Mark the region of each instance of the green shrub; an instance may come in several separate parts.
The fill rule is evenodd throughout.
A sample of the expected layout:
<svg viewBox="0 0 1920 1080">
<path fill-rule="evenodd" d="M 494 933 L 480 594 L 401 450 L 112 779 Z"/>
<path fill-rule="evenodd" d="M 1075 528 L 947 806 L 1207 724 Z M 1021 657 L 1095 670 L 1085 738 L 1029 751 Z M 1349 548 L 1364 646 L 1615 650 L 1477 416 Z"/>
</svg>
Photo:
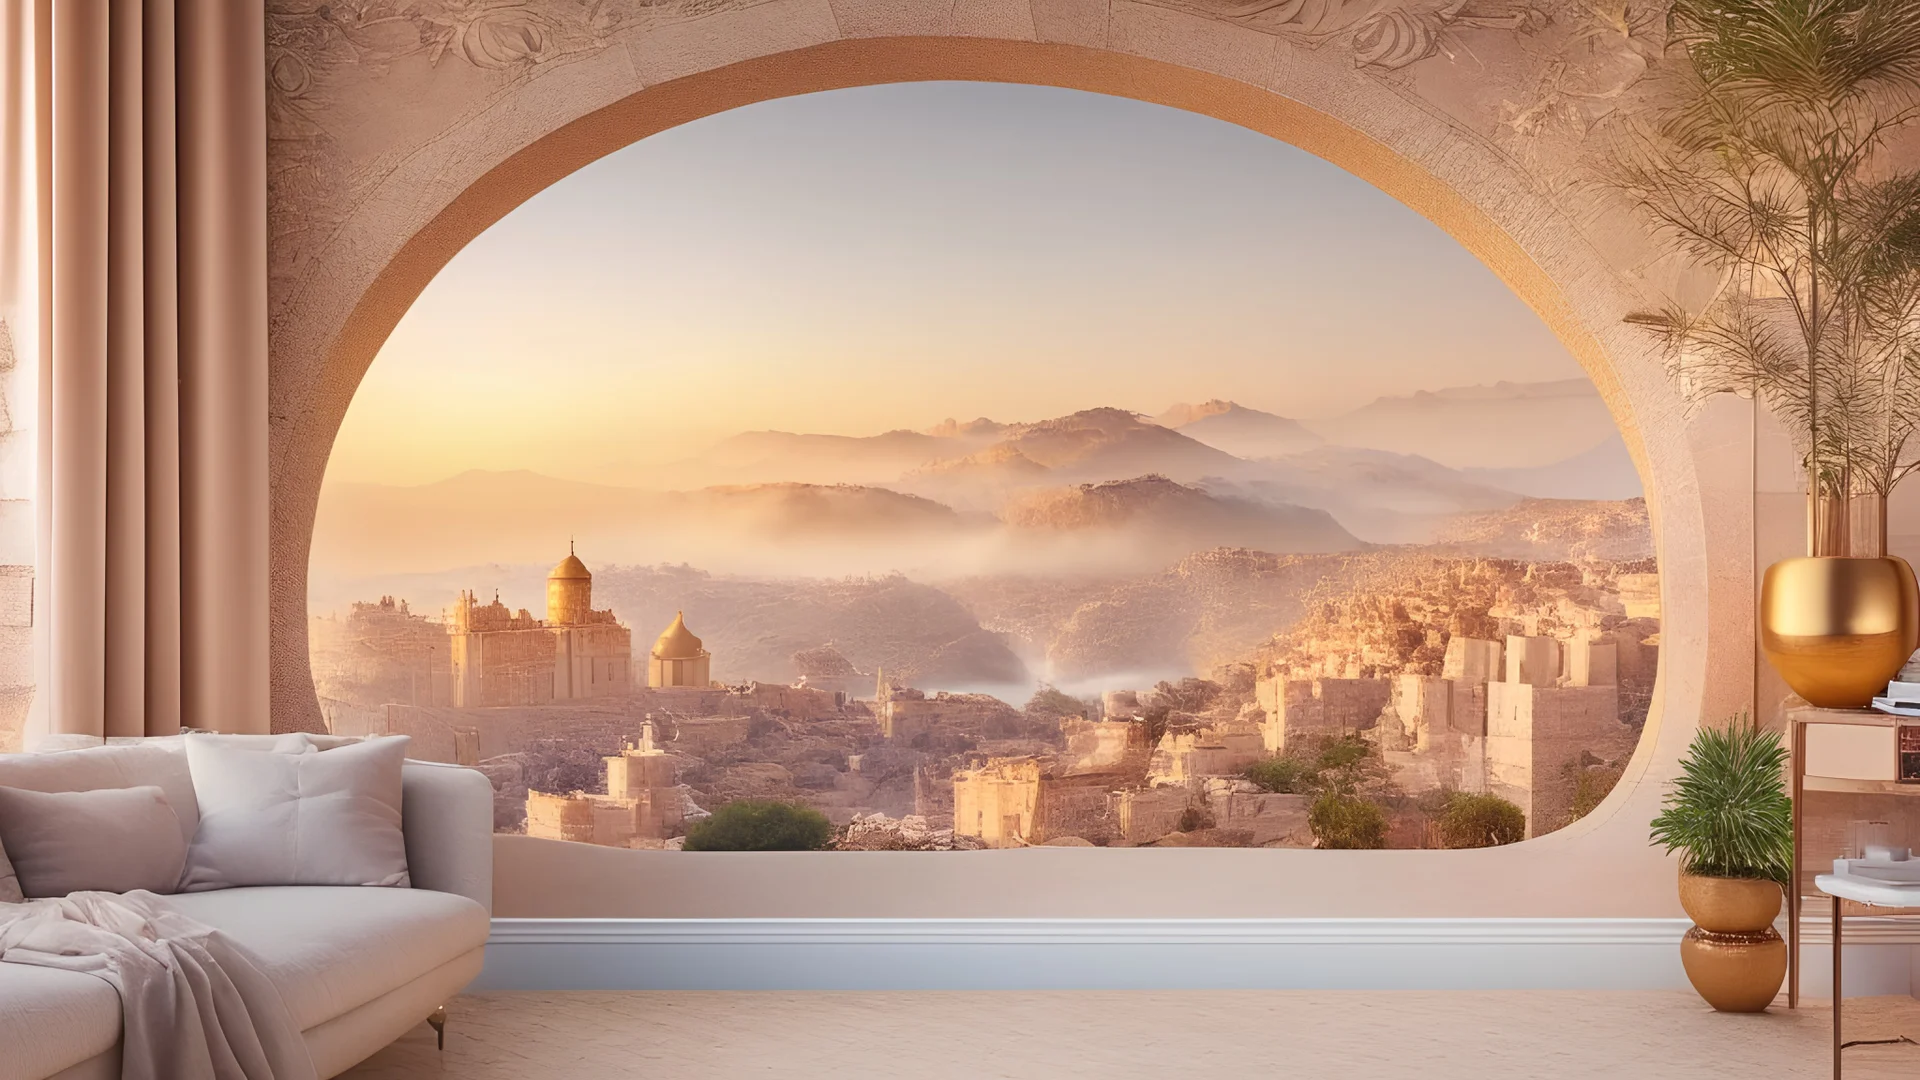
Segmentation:
<svg viewBox="0 0 1920 1080">
<path fill-rule="evenodd" d="M 1576 821 L 1586 816 L 1602 802 L 1621 778 L 1624 770 L 1603 766 L 1580 768 L 1576 778 L 1575 791 L 1570 810 L 1571 821 Z"/>
<path fill-rule="evenodd" d="M 1356 731 L 1342 734 L 1322 736 L 1311 748 L 1257 761 L 1242 772 L 1244 777 L 1269 792 L 1317 795 L 1328 792 L 1356 797 L 1364 793 L 1377 794 L 1389 786 L 1385 766 L 1373 743 Z"/>
<path fill-rule="evenodd" d="M 689 828 L 684 844 L 685 851 L 804 851 L 825 849 L 831 846 L 834 836 L 833 826 L 825 815 L 811 808 L 791 803 L 771 800 L 738 800 L 721 805 L 710 817 Z"/>
<path fill-rule="evenodd" d="M 1313 778 L 1314 771 L 1310 765 L 1294 757 L 1276 756 L 1257 761 L 1247 767 L 1243 774 L 1244 778 L 1260 787 L 1265 791 L 1275 793 L 1303 793 L 1307 791 Z"/>
<path fill-rule="evenodd" d="M 1669 853 L 1681 852 L 1684 871 L 1705 876 L 1775 880 L 1784 885 L 1789 883 L 1792 857 L 1791 803 L 1782 778 L 1788 756 L 1778 733 L 1753 728 L 1742 715 L 1723 728 L 1701 727 L 1681 762 L 1681 774 L 1666 799 L 1664 811 L 1651 822 L 1651 840 Z"/>
<path fill-rule="evenodd" d="M 1447 802 L 1440 816 L 1438 826 L 1442 846 L 1451 849 L 1488 847 L 1515 843 L 1525 838 L 1526 818 L 1524 812 L 1514 803 L 1495 795 L 1456 793 Z"/>
<path fill-rule="evenodd" d="M 1316 792 L 1327 792 L 1358 797 L 1364 791 L 1377 791 L 1390 785 L 1386 767 L 1374 744 L 1359 732 L 1347 732 L 1337 736 L 1322 737 L 1312 764 L 1314 775 L 1307 789 Z"/>
<path fill-rule="evenodd" d="M 1377 804 L 1355 796 L 1328 791 L 1317 798 L 1310 809 L 1309 824 L 1317 847 L 1325 849 L 1379 849 L 1385 847 L 1388 823 L 1385 811 Z"/>
</svg>

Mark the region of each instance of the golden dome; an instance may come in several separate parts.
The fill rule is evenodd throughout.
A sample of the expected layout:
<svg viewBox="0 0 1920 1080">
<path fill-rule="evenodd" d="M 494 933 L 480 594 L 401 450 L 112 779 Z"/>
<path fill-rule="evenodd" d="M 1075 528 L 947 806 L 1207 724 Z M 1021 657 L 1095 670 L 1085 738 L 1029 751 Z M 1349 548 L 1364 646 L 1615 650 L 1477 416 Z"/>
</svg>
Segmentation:
<svg viewBox="0 0 1920 1080">
<path fill-rule="evenodd" d="M 683 613 L 677 613 L 674 621 L 657 639 L 652 651 L 653 657 L 661 659 L 696 659 L 704 652 L 701 639 L 693 634 L 685 625 Z"/>
<path fill-rule="evenodd" d="M 568 556 L 553 568 L 548 576 L 548 580 L 591 580 L 591 574 L 585 566 L 571 551 Z"/>
</svg>

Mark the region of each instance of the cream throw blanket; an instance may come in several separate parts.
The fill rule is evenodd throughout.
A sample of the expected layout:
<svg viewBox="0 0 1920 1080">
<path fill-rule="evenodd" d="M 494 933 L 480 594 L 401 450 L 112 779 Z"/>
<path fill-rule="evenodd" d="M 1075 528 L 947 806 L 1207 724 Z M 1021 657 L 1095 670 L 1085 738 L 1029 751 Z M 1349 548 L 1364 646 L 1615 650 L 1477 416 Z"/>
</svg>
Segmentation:
<svg viewBox="0 0 1920 1080">
<path fill-rule="evenodd" d="M 121 1076 L 127 1080 L 207 1077 L 216 1080 L 314 1080 L 316 1074 L 304 1042 L 279 993 L 242 948 L 219 931 L 170 910 L 156 894 L 140 891 L 123 894 L 87 892 L 17 904 L 0 903 L 0 961 L 63 969 L 93 975 L 113 985 L 121 998 L 123 1023 Z"/>
</svg>

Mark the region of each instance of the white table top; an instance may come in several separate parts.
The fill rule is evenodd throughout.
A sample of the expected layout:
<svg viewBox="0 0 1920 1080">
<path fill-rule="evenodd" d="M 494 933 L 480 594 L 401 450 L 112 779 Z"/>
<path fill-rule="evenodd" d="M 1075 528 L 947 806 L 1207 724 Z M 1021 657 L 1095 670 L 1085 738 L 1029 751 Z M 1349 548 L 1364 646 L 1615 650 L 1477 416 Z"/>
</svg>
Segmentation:
<svg viewBox="0 0 1920 1080">
<path fill-rule="evenodd" d="M 1828 895 L 1869 905 L 1888 907 L 1920 908 L 1920 881 L 1897 882 L 1851 872 L 1836 872 L 1816 876 L 1815 886 Z"/>
</svg>

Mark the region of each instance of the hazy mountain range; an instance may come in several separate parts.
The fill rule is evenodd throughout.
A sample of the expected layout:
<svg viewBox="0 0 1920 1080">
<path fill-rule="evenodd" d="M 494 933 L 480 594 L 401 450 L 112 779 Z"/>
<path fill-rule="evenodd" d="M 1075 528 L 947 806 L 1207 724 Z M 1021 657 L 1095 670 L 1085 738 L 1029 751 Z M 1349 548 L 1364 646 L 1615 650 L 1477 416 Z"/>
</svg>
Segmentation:
<svg viewBox="0 0 1920 1080">
<path fill-rule="evenodd" d="M 1306 421 L 1306 426 L 1329 442 L 1423 456 L 1453 468 L 1507 468 L 1540 466 L 1571 459 L 1605 442 L 1618 439 L 1618 429 L 1592 382 L 1583 377 L 1540 383 L 1499 382 L 1493 385 L 1422 391 L 1403 397 L 1384 397 L 1350 413 L 1327 419 Z"/>
<path fill-rule="evenodd" d="M 317 596 L 324 582 L 488 564 L 552 563 L 572 538 L 590 564 L 689 564 L 722 574 L 832 576 L 900 571 L 925 579 L 985 574 L 1132 573 L 1163 568 L 1191 552 L 1231 546 L 1284 554 L 1357 550 L 1370 544 L 1433 543 L 1461 516 L 1504 510 L 1526 498 L 1621 499 L 1639 494 L 1637 478 L 1596 391 L 1585 380 L 1453 389 L 1378 400 L 1340 418 L 1302 421 L 1219 400 L 1171 408 L 1152 418 L 1115 408 L 1094 408 L 1038 422 L 948 421 L 925 431 L 897 430 L 866 437 L 766 431 L 742 433 L 652 473 L 644 487 L 592 484 L 525 472 L 471 472 L 428 485 L 332 484 L 324 488 L 311 558 Z"/>
</svg>

